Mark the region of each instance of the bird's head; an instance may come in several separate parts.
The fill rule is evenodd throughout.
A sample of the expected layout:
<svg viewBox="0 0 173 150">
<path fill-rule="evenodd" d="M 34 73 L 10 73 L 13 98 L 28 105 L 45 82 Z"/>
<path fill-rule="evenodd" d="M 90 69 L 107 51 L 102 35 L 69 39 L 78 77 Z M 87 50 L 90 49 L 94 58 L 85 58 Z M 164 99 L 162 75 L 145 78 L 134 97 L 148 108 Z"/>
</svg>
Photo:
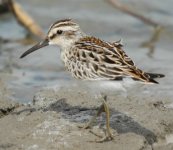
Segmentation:
<svg viewBox="0 0 173 150">
<path fill-rule="evenodd" d="M 78 24 L 74 22 L 70 19 L 63 19 L 65 20 L 60 20 L 51 25 L 46 37 L 44 40 L 38 43 L 22 54 L 20 58 L 22 58 L 31 53 L 43 47 L 50 45 L 58 45 L 61 49 L 65 48 L 69 46 L 75 42 L 83 36 L 84 34 L 81 30 Z"/>
</svg>

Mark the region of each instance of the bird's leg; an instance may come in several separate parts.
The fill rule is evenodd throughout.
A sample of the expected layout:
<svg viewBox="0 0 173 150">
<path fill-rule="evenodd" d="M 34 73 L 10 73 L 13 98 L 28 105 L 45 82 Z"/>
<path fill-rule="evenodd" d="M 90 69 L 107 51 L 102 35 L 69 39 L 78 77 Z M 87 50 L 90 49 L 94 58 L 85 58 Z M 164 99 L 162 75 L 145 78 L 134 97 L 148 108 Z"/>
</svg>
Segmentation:
<svg viewBox="0 0 173 150">
<path fill-rule="evenodd" d="M 106 114 L 106 123 L 107 135 L 105 137 L 98 141 L 96 142 L 102 142 L 110 140 L 114 139 L 113 138 L 113 137 L 110 130 L 110 111 L 108 106 L 106 102 L 107 98 L 107 96 L 103 96 L 103 100 L 102 98 L 103 102 L 103 104 L 102 104 L 104 108 L 104 110 Z"/>
<path fill-rule="evenodd" d="M 93 123 L 99 115 L 103 112 L 104 112 L 104 104 L 102 104 L 99 108 L 97 112 L 90 120 L 86 125 L 86 126 L 83 127 L 86 129 L 87 129 L 91 127 Z"/>
<path fill-rule="evenodd" d="M 111 133 L 110 126 L 110 112 L 107 102 L 106 104 L 107 98 L 108 97 L 102 94 L 102 99 L 103 103 L 102 104 L 99 108 L 95 116 L 94 115 L 84 128 L 86 129 L 91 127 L 93 123 L 99 115 L 103 112 L 105 112 L 106 116 L 106 130 L 107 132 L 106 136 L 99 140 L 96 140 L 96 142 L 102 142 L 110 140 L 114 139 L 113 138 L 113 137 Z M 96 134 L 95 134 L 95 135 L 99 136 Z"/>
</svg>

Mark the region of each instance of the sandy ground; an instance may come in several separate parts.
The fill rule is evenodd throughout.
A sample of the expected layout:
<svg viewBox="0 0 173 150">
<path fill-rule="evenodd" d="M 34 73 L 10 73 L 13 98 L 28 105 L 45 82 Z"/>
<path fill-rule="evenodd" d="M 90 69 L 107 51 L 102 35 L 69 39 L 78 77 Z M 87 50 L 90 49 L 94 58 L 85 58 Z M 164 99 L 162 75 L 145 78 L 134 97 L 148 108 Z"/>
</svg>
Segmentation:
<svg viewBox="0 0 173 150">
<path fill-rule="evenodd" d="M 0 94 L 0 104 L 1 102 L 0 111 L 0 149 L 6 149 L 10 150 L 21 149 L 34 150 L 36 149 L 45 150 L 49 149 L 54 150 L 60 149 L 61 150 L 81 150 L 90 149 L 101 150 L 105 149 L 110 150 L 114 149 L 123 150 L 173 150 L 172 140 L 173 142 L 173 122 L 172 118 L 173 114 L 173 110 L 171 107 L 171 100 L 167 99 L 164 99 L 158 95 L 152 94 L 147 94 L 147 90 L 153 90 L 149 87 L 133 88 L 134 91 L 127 89 L 127 96 L 112 94 L 108 96 L 108 101 L 111 111 L 111 126 L 114 136 L 114 140 L 102 143 L 97 143 L 94 141 L 100 139 L 89 131 L 91 131 L 100 135 L 100 136 L 104 136 L 105 126 L 105 116 L 104 114 L 99 117 L 93 128 L 89 130 L 81 129 L 77 126 L 84 125 L 95 112 L 97 107 L 102 103 L 97 97 L 93 98 L 90 94 L 76 85 L 71 88 L 59 88 L 53 87 L 49 88 L 45 88 L 36 93 L 33 98 L 34 104 L 25 106 L 17 103 L 10 99 L 10 91 L 7 90 L 2 80 L 1 81 L 0 91 L 4 94 Z M 143 91 L 142 96 L 134 96 L 137 89 L 139 93 Z"/>
</svg>

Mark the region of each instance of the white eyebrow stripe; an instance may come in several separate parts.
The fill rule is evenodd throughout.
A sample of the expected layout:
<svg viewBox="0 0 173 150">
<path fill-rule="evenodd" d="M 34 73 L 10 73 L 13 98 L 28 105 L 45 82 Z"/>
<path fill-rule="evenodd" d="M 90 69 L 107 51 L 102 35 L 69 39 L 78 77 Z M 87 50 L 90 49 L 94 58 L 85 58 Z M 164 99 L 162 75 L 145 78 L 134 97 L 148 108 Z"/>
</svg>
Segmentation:
<svg viewBox="0 0 173 150">
<path fill-rule="evenodd" d="M 52 33 L 56 33 L 58 29 L 59 30 L 66 31 L 71 31 L 69 30 L 74 31 L 78 30 L 77 29 L 77 27 L 72 26 L 74 27 L 68 26 L 61 26 L 63 27 L 58 27 L 53 29 L 52 31 L 54 32 Z"/>
<path fill-rule="evenodd" d="M 51 31 L 49 31 L 49 35 L 48 33 L 49 38 L 53 37 L 57 35 L 57 31 L 60 30 L 65 31 L 63 32 L 69 31 L 74 32 L 78 30 L 78 28 L 77 30 L 78 26 L 74 27 L 73 25 L 73 27 L 69 26 L 61 26 L 63 27 L 59 27 L 51 29 Z"/>
</svg>

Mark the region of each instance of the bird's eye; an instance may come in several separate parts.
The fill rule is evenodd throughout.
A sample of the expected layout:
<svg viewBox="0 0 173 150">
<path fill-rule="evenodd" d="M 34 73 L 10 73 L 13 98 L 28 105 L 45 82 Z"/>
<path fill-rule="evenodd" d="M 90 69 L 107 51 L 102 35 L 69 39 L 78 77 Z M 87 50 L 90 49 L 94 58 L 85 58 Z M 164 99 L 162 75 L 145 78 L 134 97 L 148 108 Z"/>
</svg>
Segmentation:
<svg viewBox="0 0 173 150">
<path fill-rule="evenodd" d="M 57 30 L 57 34 L 62 34 L 63 31 L 61 30 Z"/>
</svg>

